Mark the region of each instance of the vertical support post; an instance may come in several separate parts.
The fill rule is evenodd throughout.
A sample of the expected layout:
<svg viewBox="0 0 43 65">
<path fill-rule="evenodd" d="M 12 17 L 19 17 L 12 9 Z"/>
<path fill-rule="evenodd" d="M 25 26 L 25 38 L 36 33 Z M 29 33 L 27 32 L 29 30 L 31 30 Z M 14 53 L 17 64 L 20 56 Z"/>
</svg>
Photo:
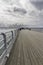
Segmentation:
<svg viewBox="0 0 43 65">
<path fill-rule="evenodd" d="M 6 35 L 4 33 L 0 33 L 2 34 L 4 39 L 5 47 L 6 49 Z"/>
<path fill-rule="evenodd" d="M 12 33 L 12 40 L 13 38 L 13 31 L 11 31 Z"/>
</svg>

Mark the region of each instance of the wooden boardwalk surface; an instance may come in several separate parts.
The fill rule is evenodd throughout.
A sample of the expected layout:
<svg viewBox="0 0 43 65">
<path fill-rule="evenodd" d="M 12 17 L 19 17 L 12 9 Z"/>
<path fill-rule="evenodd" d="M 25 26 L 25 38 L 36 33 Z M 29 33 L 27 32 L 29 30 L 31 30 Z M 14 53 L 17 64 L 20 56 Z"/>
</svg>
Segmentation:
<svg viewBox="0 0 43 65">
<path fill-rule="evenodd" d="M 10 56 L 7 62 L 6 61 L 6 65 L 43 65 L 43 33 L 36 32 L 27 30 L 22 30 L 22 32 L 21 30 L 18 38 L 16 42 L 13 46 Z"/>
</svg>

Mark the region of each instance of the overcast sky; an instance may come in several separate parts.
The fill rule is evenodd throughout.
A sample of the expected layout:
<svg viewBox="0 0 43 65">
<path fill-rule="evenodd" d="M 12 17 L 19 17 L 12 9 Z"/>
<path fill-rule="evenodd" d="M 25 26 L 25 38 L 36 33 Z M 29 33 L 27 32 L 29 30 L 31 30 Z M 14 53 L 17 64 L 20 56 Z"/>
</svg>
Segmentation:
<svg viewBox="0 0 43 65">
<path fill-rule="evenodd" d="M 32 25 L 38 25 L 43 26 L 43 0 L 0 0 L 0 24 L 2 22 L 11 24 L 10 23 L 12 24 L 13 23 L 22 23 Z M 8 11 L 9 9 L 13 11 L 13 7 L 15 6 L 20 8 L 24 8 L 27 12 L 24 17 L 24 15 L 21 15 L 17 13 L 16 15 L 14 12 L 9 13 Z"/>
</svg>

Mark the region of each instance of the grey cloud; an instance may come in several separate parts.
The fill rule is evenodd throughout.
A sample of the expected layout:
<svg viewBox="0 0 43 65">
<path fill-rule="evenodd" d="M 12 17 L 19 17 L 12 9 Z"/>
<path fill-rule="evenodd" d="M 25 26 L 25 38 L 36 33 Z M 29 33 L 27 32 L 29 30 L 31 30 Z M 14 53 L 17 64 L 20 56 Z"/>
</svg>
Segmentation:
<svg viewBox="0 0 43 65">
<path fill-rule="evenodd" d="M 39 2 L 43 1 L 43 0 L 29 0 L 35 2 Z"/>
<path fill-rule="evenodd" d="M 21 12 L 22 14 L 26 14 L 27 12 L 25 9 L 21 8 L 14 7 L 14 12 Z"/>
<path fill-rule="evenodd" d="M 33 4 L 38 10 L 42 10 L 43 8 L 43 0 L 30 0 L 31 4 Z"/>
</svg>

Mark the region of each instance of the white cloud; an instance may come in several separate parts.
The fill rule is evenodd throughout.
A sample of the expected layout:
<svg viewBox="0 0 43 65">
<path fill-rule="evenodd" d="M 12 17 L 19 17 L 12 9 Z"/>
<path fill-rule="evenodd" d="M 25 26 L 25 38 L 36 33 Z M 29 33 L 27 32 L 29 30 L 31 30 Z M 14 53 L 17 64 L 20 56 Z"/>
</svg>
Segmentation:
<svg viewBox="0 0 43 65">
<path fill-rule="evenodd" d="M 0 22 L 9 23 L 10 24 L 10 23 L 13 24 L 13 23 L 24 23 L 24 24 L 29 24 L 29 25 L 42 25 L 43 24 L 43 22 L 40 21 L 43 21 L 43 17 L 42 17 L 43 15 L 42 15 L 43 14 L 43 10 L 41 11 L 38 10 L 31 4 L 30 1 L 28 2 L 28 0 L 21 0 L 18 2 L 18 4 L 16 3 L 15 6 L 17 6 L 18 5 L 18 7 L 21 7 L 21 6 L 27 10 L 27 15 L 21 18 L 18 17 L 14 17 L 14 16 L 10 15 L 10 13 L 7 12 L 7 9 L 10 8 L 11 6 L 10 4 L 8 5 L 8 4 L 5 4 L 5 2 L 2 2 L 2 0 L 0 0 Z M 13 8 L 14 5 L 14 2 L 12 2 L 13 4 L 11 9 Z M 16 2 L 18 1 L 16 0 Z M 18 16 L 19 16 L 19 13 Z M 20 5 L 22 5 L 20 6 Z M 39 19 L 39 18 L 41 18 Z M 4 1 L 4 0 L 3 0 Z M 6 2 L 7 3 L 7 2 Z M 18 5 L 19 4 L 19 5 Z"/>
</svg>

